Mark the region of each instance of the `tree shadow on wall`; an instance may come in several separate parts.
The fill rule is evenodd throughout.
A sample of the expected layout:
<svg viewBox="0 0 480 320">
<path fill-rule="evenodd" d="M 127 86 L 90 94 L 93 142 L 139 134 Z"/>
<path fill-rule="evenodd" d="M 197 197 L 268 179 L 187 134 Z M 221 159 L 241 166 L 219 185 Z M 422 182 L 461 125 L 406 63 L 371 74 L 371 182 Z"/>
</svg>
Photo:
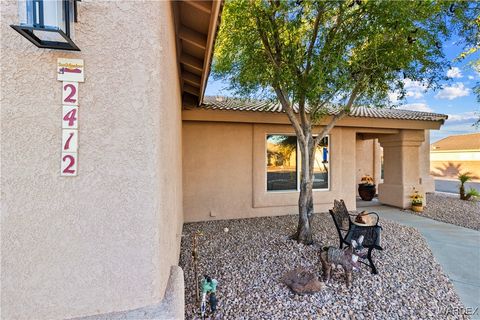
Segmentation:
<svg viewBox="0 0 480 320">
<path fill-rule="evenodd" d="M 463 173 L 462 164 L 460 163 L 455 164 L 452 162 L 448 162 L 448 164 L 444 164 L 443 167 L 436 167 L 434 171 L 433 169 L 430 173 L 431 175 L 437 177 L 444 177 L 453 178 L 457 179 L 458 175 L 462 173 Z M 474 179 L 478 179 L 480 177 L 475 176 L 471 177 Z"/>
<path fill-rule="evenodd" d="M 460 173 L 462 170 L 462 165 L 460 164 L 455 164 L 451 162 L 448 162 L 448 164 L 443 164 L 443 167 L 436 167 L 434 171 L 433 169 L 430 174 L 436 177 L 452 177 L 456 178 Z"/>
</svg>

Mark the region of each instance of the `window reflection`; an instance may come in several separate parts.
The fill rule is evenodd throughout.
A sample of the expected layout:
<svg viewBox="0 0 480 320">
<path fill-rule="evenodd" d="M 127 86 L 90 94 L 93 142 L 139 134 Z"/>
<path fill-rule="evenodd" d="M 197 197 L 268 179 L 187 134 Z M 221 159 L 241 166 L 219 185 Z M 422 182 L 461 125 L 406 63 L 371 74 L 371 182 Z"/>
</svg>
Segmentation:
<svg viewBox="0 0 480 320">
<path fill-rule="evenodd" d="M 298 190 L 299 173 L 297 162 L 297 140 L 296 136 L 282 135 L 273 135 L 267 135 L 267 156 L 266 160 L 267 174 L 267 191 Z M 329 189 L 329 156 L 328 137 L 324 137 L 319 143 L 315 153 L 313 189 Z"/>
<path fill-rule="evenodd" d="M 314 172 L 314 176 L 313 189 L 328 189 L 329 164 L 328 143 L 328 137 L 324 137 L 319 143 L 316 150 L 315 155 Z"/>
<path fill-rule="evenodd" d="M 296 157 L 297 139 L 295 136 L 281 135 L 267 135 L 267 191 L 292 190 L 297 190 L 297 155 Z"/>
</svg>

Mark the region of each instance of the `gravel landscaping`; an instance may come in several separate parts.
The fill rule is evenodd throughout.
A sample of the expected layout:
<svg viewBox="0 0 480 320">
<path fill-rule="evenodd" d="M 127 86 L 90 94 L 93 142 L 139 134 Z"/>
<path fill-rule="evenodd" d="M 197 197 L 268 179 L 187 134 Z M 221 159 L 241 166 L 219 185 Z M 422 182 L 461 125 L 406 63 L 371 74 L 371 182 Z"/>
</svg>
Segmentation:
<svg viewBox="0 0 480 320">
<path fill-rule="evenodd" d="M 429 193 L 427 196 L 427 204 L 425 207 L 423 212 L 419 213 L 408 210 L 411 213 L 430 218 L 436 220 L 460 226 L 476 230 L 480 230 L 480 201 L 470 201 L 460 200 L 457 195 L 445 193 Z"/>
<path fill-rule="evenodd" d="M 383 219 L 379 223 L 383 226 L 382 243 L 385 251 L 374 251 L 374 258 L 380 275 L 372 275 L 365 266 L 353 275 L 353 285 L 349 290 L 345 284 L 343 271 L 339 269 L 332 270 L 332 280 L 320 292 L 310 295 L 295 295 L 279 280 L 286 272 L 301 266 L 320 275 L 319 249 L 325 245 L 339 245 L 336 231 L 329 214 L 315 214 L 313 223 L 315 245 L 305 247 L 287 238 L 295 230 L 298 216 L 288 216 L 231 220 L 223 220 L 184 224 L 180 263 L 184 271 L 185 281 L 186 319 L 198 318 L 199 307 L 195 305 L 195 285 L 192 261 L 192 237 L 198 230 L 204 234 L 198 238 L 199 266 L 199 277 L 207 273 L 219 281 L 217 296 L 219 304 L 215 319 L 465 319 L 461 311 L 463 307 L 449 280 L 443 273 L 423 238 L 416 229 Z"/>
</svg>

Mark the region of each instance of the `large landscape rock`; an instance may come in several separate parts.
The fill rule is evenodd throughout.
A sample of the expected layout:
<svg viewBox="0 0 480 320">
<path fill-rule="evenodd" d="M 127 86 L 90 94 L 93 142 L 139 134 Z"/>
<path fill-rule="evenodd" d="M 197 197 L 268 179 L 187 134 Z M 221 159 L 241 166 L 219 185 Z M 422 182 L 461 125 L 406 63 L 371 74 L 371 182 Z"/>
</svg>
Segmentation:
<svg viewBox="0 0 480 320">
<path fill-rule="evenodd" d="M 313 293 L 318 292 L 324 287 L 324 283 L 320 282 L 316 276 L 311 272 L 303 268 L 297 268 L 288 272 L 283 276 L 282 281 L 294 292 L 298 294 L 309 294 Z"/>
</svg>

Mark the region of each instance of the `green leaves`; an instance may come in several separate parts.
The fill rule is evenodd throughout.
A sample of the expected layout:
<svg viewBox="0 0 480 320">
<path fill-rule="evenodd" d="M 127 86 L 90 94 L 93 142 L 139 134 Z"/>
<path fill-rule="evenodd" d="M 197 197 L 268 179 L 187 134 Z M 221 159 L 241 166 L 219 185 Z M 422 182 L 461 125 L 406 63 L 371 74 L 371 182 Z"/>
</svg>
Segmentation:
<svg viewBox="0 0 480 320">
<path fill-rule="evenodd" d="M 444 56 L 440 44 L 456 30 L 472 38 L 472 31 L 466 27 L 478 25 L 470 21 L 478 8 L 477 3 L 444 1 L 290 1 L 232 0 L 225 3 L 221 26 L 216 45 L 213 67 L 214 77 L 228 79 L 232 89 L 238 94 L 248 96 L 259 94 L 271 98 L 275 97 L 274 88 L 278 87 L 287 94 L 290 100 L 296 102 L 303 101 L 321 114 L 320 109 L 336 103 L 344 103 L 355 87 L 359 87 L 358 101 L 363 104 L 388 105 L 387 94 L 395 89 L 403 90 L 403 78 L 425 82 L 431 87 L 436 86 L 449 65 Z"/>
</svg>

